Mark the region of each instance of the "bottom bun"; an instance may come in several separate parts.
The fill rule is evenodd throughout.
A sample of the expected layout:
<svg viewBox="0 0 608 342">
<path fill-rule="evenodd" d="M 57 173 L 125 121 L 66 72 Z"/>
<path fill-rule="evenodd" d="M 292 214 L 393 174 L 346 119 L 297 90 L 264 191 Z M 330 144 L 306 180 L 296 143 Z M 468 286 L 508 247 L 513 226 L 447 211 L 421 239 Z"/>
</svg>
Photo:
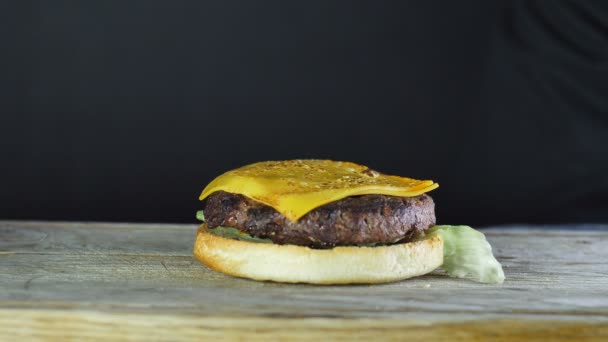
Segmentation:
<svg viewBox="0 0 608 342">
<path fill-rule="evenodd" d="M 431 272 L 443 263 L 443 242 L 438 235 L 428 239 L 415 242 L 375 247 L 336 247 L 332 249 L 312 249 L 307 247 L 292 245 L 281 245 L 241 241 L 217 236 L 208 232 L 204 224 L 199 227 L 194 247 L 194 255 L 201 262 L 210 268 L 234 276 L 248 278 L 256 280 L 295 283 L 327 284 L 378 283 L 396 281 L 421 275 Z"/>
</svg>

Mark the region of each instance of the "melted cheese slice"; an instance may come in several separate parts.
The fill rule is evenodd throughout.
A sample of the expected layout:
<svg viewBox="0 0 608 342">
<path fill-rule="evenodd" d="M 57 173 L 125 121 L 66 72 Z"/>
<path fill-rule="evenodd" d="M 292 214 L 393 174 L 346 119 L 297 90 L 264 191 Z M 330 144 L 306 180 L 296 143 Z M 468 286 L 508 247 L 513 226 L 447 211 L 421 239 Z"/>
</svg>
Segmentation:
<svg viewBox="0 0 608 342">
<path fill-rule="evenodd" d="M 292 221 L 296 221 L 312 210 L 325 204 L 351 196 L 369 194 L 378 194 L 405 197 L 413 197 L 427 192 L 437 188 L 438 184 L 430 180 L 418 180 L 402 177 L 382 174 L 365 166 L 349 162 L 340 162 L 328 160 L 290 160 L 286 161 L 270 161 L 251 164 L 225 173 L 216 178 L 204 188 L 199 198 L 203 200 L 214 192 L 221 191 L 240 194 L 272 207 Z"/>
</svg>

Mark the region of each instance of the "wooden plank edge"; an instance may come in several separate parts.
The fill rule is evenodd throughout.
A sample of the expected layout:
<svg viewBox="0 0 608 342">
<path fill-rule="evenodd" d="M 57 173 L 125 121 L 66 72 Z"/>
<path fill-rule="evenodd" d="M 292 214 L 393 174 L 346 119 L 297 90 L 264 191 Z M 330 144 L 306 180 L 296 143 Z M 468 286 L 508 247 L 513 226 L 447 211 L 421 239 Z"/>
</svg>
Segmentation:
<svg viewBox="0 0 608 342">
<path fill-rule="evenodd" d="M 490 339 L 494 341 L 526 340 L 531 341 L 564 340 L 591 341 L 608 341 L 608 321 L 601 319 L 585 319 L 563 318 L 557 319 L 539 318 L 527 319 L 522 317 L 453 321 L 373 319 L 256 317 L 199 316 L 178 314 L 174 315 L 147 313 L 129 313 L 74 310 L 0 309 L 0 335 L 8 341 L 24 339 L 46 341 L 87 340 L 151 340 L 184 341 L 206 339 L 216 339 L 265 341 L 273 339 L 290 340 L 350 340 L 354 338 L 368 340 L 398 340 L 421 341 L 435 340 L 442 341 L 473 341 Z"/>
</svg>

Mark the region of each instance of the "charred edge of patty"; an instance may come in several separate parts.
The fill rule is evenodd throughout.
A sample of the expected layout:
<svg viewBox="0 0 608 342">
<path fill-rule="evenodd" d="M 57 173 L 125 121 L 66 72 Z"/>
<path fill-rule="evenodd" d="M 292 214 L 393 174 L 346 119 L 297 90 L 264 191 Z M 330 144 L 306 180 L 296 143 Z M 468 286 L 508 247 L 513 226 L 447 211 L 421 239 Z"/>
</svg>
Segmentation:
<svg viewBox="0 0 608 342">
<path fill-rule="evenodd" d="M 402 243 L 410 241 L 415 236 L 423 235 L 425 230 L 435 224 L 434 202 L 431 197 L 425 194 L 413 197 L 402 197 L 382 195 L 365 195 L 348 197 L 317 208 L 308 213 L 296 222 L 292 222 L 273 208 L 239 194 L 218 191 L 210 195 L 202 204 L 208 228 L 214 228 L 219 226 L 236 228 L 252 236 L 271 240 L 277 244 L 291 244 L 316 248 L 331 248 L 337 246 L 363 246 L 368 245 Z"/>
</svg>

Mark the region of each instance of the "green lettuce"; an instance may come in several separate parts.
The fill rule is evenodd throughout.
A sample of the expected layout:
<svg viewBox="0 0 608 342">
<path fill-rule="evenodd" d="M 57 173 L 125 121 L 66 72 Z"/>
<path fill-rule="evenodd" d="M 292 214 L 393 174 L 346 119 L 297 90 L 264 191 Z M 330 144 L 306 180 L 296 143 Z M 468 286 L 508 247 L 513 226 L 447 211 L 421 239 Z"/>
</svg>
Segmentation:
<svg viewBox="0 0 608 342">
<path fill-rule="evenodd" d="M 442 267 L 449 276 L 459 278 L 467 278 L 479 282 L 497 284 L 503 283 L 505 276 L 501 264 L 497 261 L 492 253 L 492 249 L 490 245 L 487 241 L 484 234 L 468 226 L 453 226 L 442 225 L 433 227 L 426 232 L 426 238 L 438 235 L 444 240 L 444 261 Z"/>
<path fill-rule="evenodd" d="M 196 219 L 200 221 L 205 222 L 205 219 L 203 210 L 201 210 L 196 212 Z"/>
<path fill-rule="evenodd" d="M 207 230 L 214 235 L 222 237 L 227 238 L 235 239 L 244 241 L 262 243 L 272 243 L 271 239 L 266 239 L 254 237 L 235 228 L 225 227 L 218 227 L 211 229 Z"/>
</svg>

